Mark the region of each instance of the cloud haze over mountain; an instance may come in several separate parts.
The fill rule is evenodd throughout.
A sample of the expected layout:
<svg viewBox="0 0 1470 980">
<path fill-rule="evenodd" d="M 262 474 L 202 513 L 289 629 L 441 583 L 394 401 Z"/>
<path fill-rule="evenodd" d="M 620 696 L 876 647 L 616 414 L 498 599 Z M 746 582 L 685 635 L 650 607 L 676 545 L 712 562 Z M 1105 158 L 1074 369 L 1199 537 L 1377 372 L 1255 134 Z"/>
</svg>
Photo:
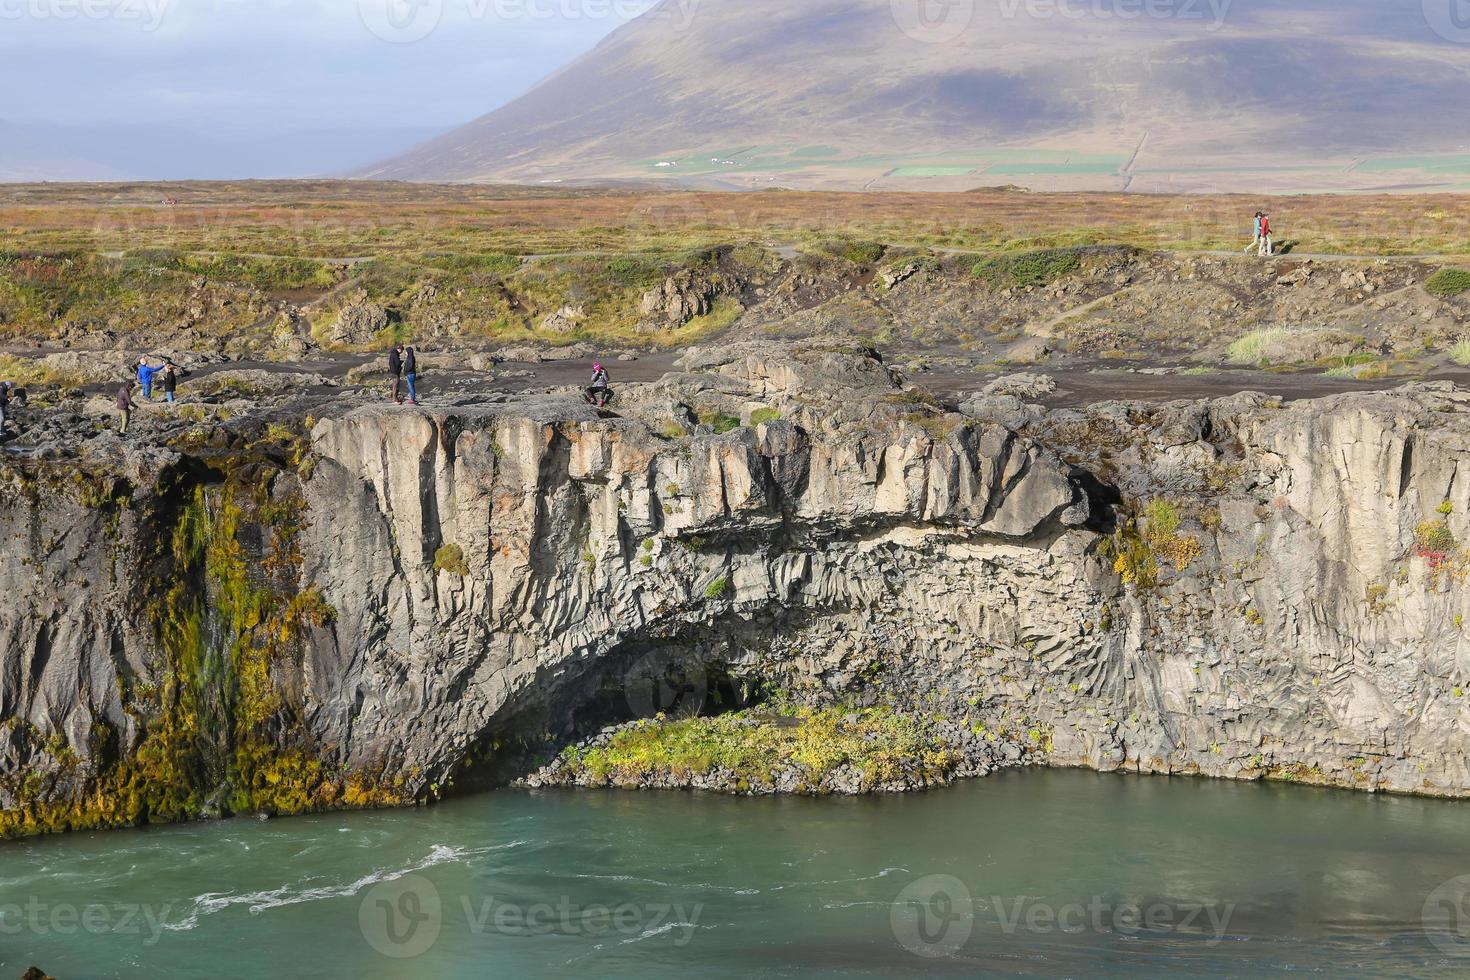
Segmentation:
<svg viewBox="0 0 1470 980">
<path fill-rule="evenodd" d="M 0 0 L 0 89 L 10 94 L 0 106 L 0 179 L 77 177 L 290 176 L 345 171 L 453 127 L 530 88 L 537 80 L 595 44 L 602 36 L 652 5 L 650 0 Z M 427 23 L 433 28 L 416 37 L 413 29 Z"/>
</svg>

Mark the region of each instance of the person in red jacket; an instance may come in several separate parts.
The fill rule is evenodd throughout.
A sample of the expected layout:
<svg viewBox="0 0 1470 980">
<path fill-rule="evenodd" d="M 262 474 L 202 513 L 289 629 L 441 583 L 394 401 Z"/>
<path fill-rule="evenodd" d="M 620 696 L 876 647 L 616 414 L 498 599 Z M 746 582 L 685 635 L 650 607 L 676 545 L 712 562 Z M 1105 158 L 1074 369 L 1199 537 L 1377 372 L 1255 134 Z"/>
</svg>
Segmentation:
<svg viewBox="0 0 1470 980">
<path fill-rule="evenodd" d="M 1273 255 L 1272 233 L 1269 213 L 1262 215 L 1261 219 L 1260 238 L 1260 248 L 1259 255 L 1262 257 L 1268 257 Z"/>
</svg>

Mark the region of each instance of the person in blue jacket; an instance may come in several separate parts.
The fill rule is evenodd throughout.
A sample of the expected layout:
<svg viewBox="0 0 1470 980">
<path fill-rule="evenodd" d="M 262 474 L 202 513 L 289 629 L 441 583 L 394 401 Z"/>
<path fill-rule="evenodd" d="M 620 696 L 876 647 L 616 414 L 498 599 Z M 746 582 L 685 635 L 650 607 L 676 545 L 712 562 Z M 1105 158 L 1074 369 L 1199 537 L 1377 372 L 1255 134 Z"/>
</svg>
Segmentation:
<svg viewBox="0 0 1470 980">
<path fill-rule="evenodd" d="M 163 368 L 149 365 L 146 355 L 139 359 L 137 367 L 137 379 L 146 400 L 152 400 L 152 391 L 154 378 Z"/>
</svg>

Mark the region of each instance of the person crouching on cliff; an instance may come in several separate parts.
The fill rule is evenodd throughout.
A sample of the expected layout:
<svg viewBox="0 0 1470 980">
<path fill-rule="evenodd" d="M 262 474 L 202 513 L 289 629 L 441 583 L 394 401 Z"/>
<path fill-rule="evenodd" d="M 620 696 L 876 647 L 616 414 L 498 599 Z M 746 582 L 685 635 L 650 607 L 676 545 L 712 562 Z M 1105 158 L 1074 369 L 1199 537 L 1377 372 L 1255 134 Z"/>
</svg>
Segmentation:
<svg viewBox="0 0 1470 980">
<path fill-rule="evenodd" d="M 585 397 L 588 402 L 600 408 L 605 408 L 611 397 L 611 392 L 609 387 L 610 375 L 601 363 L 594 363 L 590 387 L 586 388 Z"/>
<path fill-rule="evenodd" d="M 120 421 L 120 434 L 125 435 L 128 430 L 132 411 L 135 406 L 131 396 L 134 383 L 127 381 L 118 390 L 116 398 L 116 407 L 119 413 Z"/>
</svg>

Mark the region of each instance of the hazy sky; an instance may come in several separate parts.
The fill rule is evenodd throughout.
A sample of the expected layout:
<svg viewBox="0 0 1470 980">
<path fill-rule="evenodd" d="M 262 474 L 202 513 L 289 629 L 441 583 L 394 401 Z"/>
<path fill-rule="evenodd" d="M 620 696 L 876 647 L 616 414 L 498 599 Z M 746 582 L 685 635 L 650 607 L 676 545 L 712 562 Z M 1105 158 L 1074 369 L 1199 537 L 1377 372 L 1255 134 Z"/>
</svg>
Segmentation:
<svg viewBox="0 0 1470 980">
<path fill-rule="evenodd" d="M 592 47 L 601 37 L 653 5 L 654 0 L 0 0 L 0 89 L 9 95 L 0 104 L 0 118 L 29 124 L 173 124 L 221 136 L 258 136 L 316 127 L 448 127 L 471 119 L 518 95 L 545 74 Z"/>
</svg>

